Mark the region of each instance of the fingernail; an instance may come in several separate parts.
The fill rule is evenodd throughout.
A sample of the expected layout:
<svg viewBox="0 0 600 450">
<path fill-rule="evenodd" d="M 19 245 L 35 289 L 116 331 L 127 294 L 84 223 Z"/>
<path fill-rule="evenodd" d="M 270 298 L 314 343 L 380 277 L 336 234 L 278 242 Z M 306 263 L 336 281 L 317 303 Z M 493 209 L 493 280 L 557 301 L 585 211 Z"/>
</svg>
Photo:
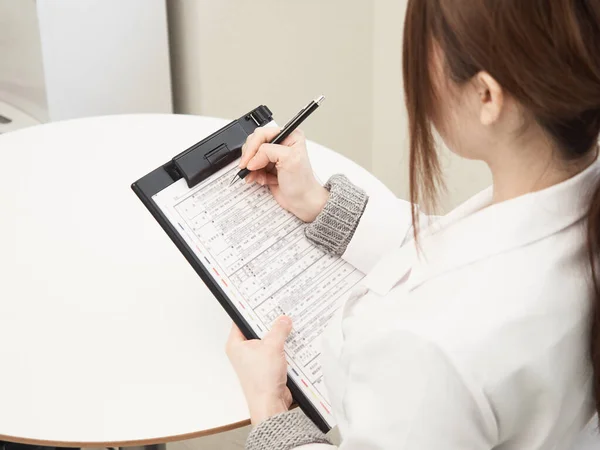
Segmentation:
<svg viewBox="0 0 600 450">
<path fill-rule="evenodd" d="M 284 315 L 280 317 L 279 321 L 283 324 L 287 325 L 291 325 L 292 321 L 290 317 Z"/>
</svg>

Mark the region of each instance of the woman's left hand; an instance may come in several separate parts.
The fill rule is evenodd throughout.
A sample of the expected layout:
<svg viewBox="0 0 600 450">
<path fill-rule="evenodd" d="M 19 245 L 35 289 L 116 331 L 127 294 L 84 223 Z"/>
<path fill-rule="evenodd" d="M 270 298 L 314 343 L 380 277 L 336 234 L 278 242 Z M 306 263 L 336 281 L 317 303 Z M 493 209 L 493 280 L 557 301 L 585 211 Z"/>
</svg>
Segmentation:
<svg viewBox="0 0 600 450">
<path fill-rule="evenodd" d="M 251 417 L 252 424 L 255 426 L 270 417 L 288 410 L 292 402 L 292 396 L 286 385 L 287 377 L 287 363 L 284 351 L 284 344 L 292 329 L 292 323 L 290 318 L 285 315 L 276 320 L 271 329 L 262 340 L 247 340 L 234 323 L 226 346 L 227 354 L 237 374 L 247 401 Z"/>
</svg>

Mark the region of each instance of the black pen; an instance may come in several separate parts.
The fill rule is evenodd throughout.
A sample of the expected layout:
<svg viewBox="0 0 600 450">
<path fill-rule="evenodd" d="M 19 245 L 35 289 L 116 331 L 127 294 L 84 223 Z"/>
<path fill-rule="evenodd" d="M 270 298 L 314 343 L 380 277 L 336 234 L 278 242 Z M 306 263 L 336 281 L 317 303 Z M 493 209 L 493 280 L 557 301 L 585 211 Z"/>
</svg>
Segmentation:
<svg viewBox="0 0 600 450">
<path fill-rule="evenodd" d="M 306 106 L 287 123 L 270 143 L 275 144 L 279 144 L 285 140 L 304 120 L 318 108 L 325 98 L 322 94 L 320 97 L 312 101 Z M 239 179 L 243 179 L 251 172 L 246 168 L 239 171 L 234 177 L 230 184 L 231 186 Z"/>
</svg>

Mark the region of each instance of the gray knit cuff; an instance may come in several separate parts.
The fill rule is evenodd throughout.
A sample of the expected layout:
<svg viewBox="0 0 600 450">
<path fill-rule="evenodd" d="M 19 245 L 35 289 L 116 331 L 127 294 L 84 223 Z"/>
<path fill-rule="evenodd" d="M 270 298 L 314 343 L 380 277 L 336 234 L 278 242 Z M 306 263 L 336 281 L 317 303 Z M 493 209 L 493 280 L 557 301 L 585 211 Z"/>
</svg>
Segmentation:
<svg viewBox="0 0 600 450">
<path fill-rule="evenodd" d="M 324 187 L 330 191 L 330 196 L 323 210 L 312 223 L 306 226 L 305 235 L 310 241 L 324 249 L 329 253 L 340 255 L 344 253 L 356 229 L 368 202 L 368 197 L 365 191 L 351 183 L 344 175 L 337 174 L 331 177 Z"/>
<path fill-rule="evenodd" d="M 262 422 L 251 431 L 246 441 L 245 450 L 286 450 L 308 444 L 317 443 L 332 444 L 327 438 L 299 408 L 276 415 Z"/>
</svg>

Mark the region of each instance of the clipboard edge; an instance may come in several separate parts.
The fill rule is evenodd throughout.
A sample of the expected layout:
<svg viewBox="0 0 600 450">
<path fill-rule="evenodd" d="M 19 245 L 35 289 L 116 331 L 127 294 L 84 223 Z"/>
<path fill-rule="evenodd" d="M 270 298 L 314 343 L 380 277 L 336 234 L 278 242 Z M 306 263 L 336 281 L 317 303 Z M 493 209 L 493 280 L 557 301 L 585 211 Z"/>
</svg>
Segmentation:
<svg viewBox="0 0 600 450">
<path fill-rule="evenodd" d="M 258 339 L 258 337 L 216 282 L 210 275 L 191 249 L 183 240 L 174 227 L 151 198 L 155 193 L 148 195 L 140 185 L 145 180 L 154 175 L 161 170 L 167 173 L 163 165 L 131 184 L 132 190 L 148 210 L 205 284 L 221 306 L 238 327 L 247 339 Z M 293 399 L 303 411 L 324 434 L 332 430 L 327 422 L 294 380 L 288 374 L 286 383 L 292 395 Z"/>
</svg>

